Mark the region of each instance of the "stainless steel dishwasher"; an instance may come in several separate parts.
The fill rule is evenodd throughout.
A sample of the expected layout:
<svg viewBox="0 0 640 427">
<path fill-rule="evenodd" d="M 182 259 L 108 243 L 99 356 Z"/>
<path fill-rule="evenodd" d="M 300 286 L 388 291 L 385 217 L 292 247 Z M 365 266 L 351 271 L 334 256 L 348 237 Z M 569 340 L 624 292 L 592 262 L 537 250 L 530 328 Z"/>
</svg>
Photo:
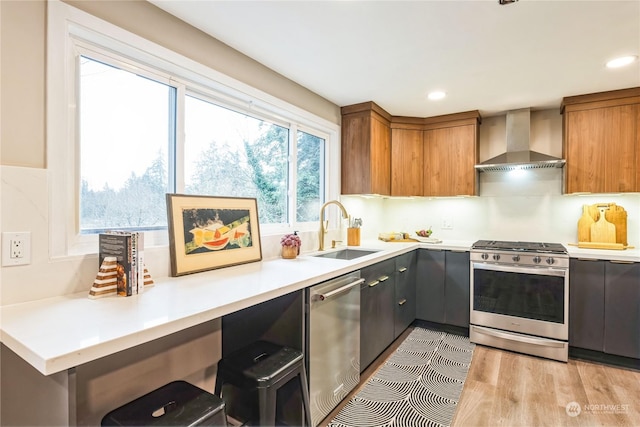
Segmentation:
<svg viewBox="0 0 640 427">
<path fill-rule="evenodd" d="M 307 330 L 307 361 L 308 365 L 312 426 L 316 427 L 359 382 L 360 338 L 360 284 L 365 280 L 360 278 L 360 270 L 311 287 L 307 291 L 307 311 L 308 315 Z"/>
</svg>

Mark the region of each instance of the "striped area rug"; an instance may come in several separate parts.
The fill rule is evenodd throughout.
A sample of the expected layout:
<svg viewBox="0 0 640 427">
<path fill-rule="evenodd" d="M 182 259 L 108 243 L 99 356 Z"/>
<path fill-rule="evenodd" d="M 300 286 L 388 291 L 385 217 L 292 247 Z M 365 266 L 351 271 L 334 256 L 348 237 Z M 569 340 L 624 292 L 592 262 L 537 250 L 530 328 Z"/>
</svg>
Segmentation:
<svg viewBox="0 0 640 427">
<path fill-rule="evenodd" d="M 417 426 L 449 426 L 455 413 L 456 408 L 470 365 L 475 344 L 470 343 L 468 338 L 439 331 L 416 327 L 389 358 L 327 426 L 332 427 Z"/>
</svg>

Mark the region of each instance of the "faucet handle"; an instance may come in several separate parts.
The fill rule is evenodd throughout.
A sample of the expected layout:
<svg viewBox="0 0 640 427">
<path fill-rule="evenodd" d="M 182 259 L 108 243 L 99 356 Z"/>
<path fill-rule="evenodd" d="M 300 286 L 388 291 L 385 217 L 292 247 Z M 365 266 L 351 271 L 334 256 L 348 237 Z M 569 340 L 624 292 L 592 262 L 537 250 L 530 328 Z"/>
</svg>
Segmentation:
<svg viewBox="0 0 640 427">
<path fill-rule="evenodd" d="M 335 248 L 336 247 L 336 243 L 342 243 L 342 241 L 340 240 L 332 240 L 332 248 Z"/>
</svg>

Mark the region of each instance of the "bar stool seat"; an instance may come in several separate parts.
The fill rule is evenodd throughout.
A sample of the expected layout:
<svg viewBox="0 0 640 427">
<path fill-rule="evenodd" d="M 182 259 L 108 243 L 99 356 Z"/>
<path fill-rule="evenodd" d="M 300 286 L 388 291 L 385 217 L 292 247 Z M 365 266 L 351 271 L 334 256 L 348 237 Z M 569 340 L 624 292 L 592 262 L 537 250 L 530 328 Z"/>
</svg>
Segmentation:
<svg viewBox="0 0 640 427">
<path fill-rule="evenodd" d="M 301 394 L 304 412 L 304 416 L 307 426 L 311 424 L 308 389 L 303 357 L 303 353 L 290 347 L 281 346 L 267 341 L 257 341 L 236 351 L 220 360 L 218 367 L 215 389 L 215 394 L 222 397 L 222 388 L 224 384 L 230 384 L 244 391 L 257 391 L 258 397 L 259 419 L 259 426 L 274 426 L 276 421 L 277 391 L 291 380 L 297 377 Z"/>
<path fill-rule="evenodd" d="M 185 381 L 174 381 L 134 400 L 106 414 L 101 421 L 101 426 L 227 426 L 225 403 L 220 398 Z"/>
</svg>

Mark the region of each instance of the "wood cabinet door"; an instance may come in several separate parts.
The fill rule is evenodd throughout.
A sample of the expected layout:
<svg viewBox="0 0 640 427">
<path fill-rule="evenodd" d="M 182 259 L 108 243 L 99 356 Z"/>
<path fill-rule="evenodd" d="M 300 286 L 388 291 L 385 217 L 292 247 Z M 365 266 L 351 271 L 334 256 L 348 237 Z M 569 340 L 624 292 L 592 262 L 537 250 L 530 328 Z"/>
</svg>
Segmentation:
<svg viewBox="0 0 640 427">
<path fill-rule="evenodd" d="M 423 131 L 419 129 L 407 129 L 393 128 L 391 131 L 391 196 L 423 196 Z"/>
<path fill-rule="evenodd" d="M 424 182 L 425 196 L 441 196 L 474 195 L 476 191 L 476 179 L 477 173 L 474 167 L 477 161 L 478 152 L 477 143 L 477 126 L 471 125 L 458 126 L 426 130 L 424 134 L 425 148 L 424 155 Z"/>
<path fill-rule="evenodd" d="M 612 192 L 635 192 L 638 179 L 636 147 L 638 143 L 638 104 L 578 110 L 565 113 L 566 193 L 583 192 L 603 193 Z"/>
<path fill-rule="evenodd" d="M 370 194 L 389 195 L 391 187 L 390 183 L 391 167 L 391 130 L 387 124 L 373 118 L 371 125 L 371 136 L 370 181 Z M 349 164 L 349 160 L 347 160 L 347 168 Z M 344 163 L 341 167 L 345 167 Z"/>
<path fill-rule="evenodd" d="M 342 121 L 341 194 L 371 194 L 390 195 L 390 168 L 391 134 L 389 125 L 379 120 L 369 111 L 344 115 Z"/>
<path fill-rule="evenodd" d="M 640 191 L 640 104 L 636 104 L 636 122 L 635 120 L 636 126 L 636 191 Z"/>
</svg>

